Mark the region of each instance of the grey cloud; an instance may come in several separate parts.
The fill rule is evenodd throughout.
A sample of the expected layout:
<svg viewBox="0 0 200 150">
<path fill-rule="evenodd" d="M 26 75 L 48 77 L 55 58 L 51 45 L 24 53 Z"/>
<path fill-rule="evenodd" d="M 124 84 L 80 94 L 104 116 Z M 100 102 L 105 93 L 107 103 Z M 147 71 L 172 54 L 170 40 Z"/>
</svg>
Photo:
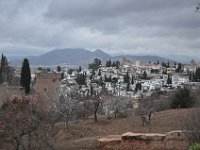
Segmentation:
<svg viewBox="0 0 200 150">
<path fill-rule="evenodd" d="M 194 54 L 191 52 L 198 52 L 200 40 L 200 15 L 194 12 L 196 0 L 190 1 L 186 0 L 129 0 L 47 0 L 0 0 L 0 48 L 7 49 L 11 53 L 13 48 L 17 50 L 12 52 L 14 53 L 17 51 L 21 53 L 31 53 L 24 50 L 40 53 L 56 48 L 62 48 L 69 47 L 73 48 L 80 47 L 86 48 L 92 50 L 99 48 L 104 49 L 110 52 L 123 50 L 129 53 L 147 53 L 151 54 L 174 53 L 187 53 L 191 50 L 190 54 Z"/>
<path fill-rule="evenodd" d="M 71 22 L 77 26 L 83 26 L 91 29 L 92 30 L 99 30 L 105 33 L 109 34 L 114 32 L 118 32 L 124 29 L 128 26 L 135 27 L 146 26 L 144 27 L 155 26 L 162 26 L 170 28 L 180 27 L 189 28 L 198 28 L 200 25 L 200 20 L 198 16 L 194 12 L 195 5 L 195 1 L 181 0 L 169 0 L 165 1 L 155 0 L 139 0 L 141 1 L 133 0 L 99 0 L 95 0 L 91 1 L 87 0 L 69 1 L 60 0 L 58 1 L 53 1 L 49 6 L 45 16 L 50 19 L 56 21 Z"/>
<path fill-rule="evenodd" d="M 49 8 L 47 12 L 47 16 L 52 17 L 50 16 L 67 19 L 82 18 L 91 18 L 95 17 L 99 18 L 104 17 L 115 17 L 132 13 L 137 12 L 160 11 L 158 10 L 170 9 L 174 8 L 177 9 L 183 8 L 187 6 L 191 6 L 191 3 L 186 0 L 170 0 L 166 1 L 154 0 L 148 1 L 150 0 L 124 0 L 93 0 L 94 1 L 88 0 L 78 0 L 74 1 L 66 0 L 61 0 L 57 1 L 53 1 L 49 6 Z"/>
</svg>

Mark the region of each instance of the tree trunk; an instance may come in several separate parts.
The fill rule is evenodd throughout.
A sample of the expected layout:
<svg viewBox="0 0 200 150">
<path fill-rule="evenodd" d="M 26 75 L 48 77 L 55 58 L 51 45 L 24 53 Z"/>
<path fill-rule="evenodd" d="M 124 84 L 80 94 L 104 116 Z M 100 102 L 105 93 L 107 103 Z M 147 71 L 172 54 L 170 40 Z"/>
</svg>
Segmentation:
<svg viewBox="0 0 200 150">
<path fill-rule="evenodd" d="M 95 109 L 94 116 L 94 121 L 97 122 L 98 121 L 97 116 L 97 111 Z"/>
<path fill-rule="evenodd" d="M 95 110 L 94 111 L 94 121 L 97 122 L 98 121 L 97 117 L 97 113 L 98 109 L 100 103 L 99 102 L 95 102 L 94 105 Z"/>
<path fill-rule="evenodd" d="M 15 144 L 15 150 L 19 150 L 20 146 L 20 140 L 16 137 L 14 138 L 16 146 Z"/>
</svg>

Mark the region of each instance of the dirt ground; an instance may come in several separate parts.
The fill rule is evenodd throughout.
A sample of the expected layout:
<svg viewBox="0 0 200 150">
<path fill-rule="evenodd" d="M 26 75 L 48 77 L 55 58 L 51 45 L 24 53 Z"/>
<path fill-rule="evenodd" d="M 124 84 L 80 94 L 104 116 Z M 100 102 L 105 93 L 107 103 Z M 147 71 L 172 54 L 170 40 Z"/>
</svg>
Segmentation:
<svg viewBox="0 0 200 150">
<path fill-rule="evenodd" d="M 63 124 L 57 124 L 56 128 L 59 130 L 55 138 L 55 143 L 56 149 L 63 150 L 70 150 L 93 149 L 97 149 L 97 138 L 104 137 L 110 135 L 114 135 L 116 136 L 127 132 L 144 133 L 150 132 L 155 133 L 166 133 L 175 130 L 185 130 L 185 120 L 187 116 L 193 109 L 175 109 L 173 110 L 169 110 L 153 113 L 150 129 L 148 125 L 142 126 L 142 121 L 140 116 L 136 116 L 132 113 L 126 118 L 120 118 L 108 120 L 106 117 L 100 117 L 98 122 L 96 123 L 91 119 L 83 121 L 76 122 L 69 124 L 68 128 L 66 129 Z"/>
</svg>

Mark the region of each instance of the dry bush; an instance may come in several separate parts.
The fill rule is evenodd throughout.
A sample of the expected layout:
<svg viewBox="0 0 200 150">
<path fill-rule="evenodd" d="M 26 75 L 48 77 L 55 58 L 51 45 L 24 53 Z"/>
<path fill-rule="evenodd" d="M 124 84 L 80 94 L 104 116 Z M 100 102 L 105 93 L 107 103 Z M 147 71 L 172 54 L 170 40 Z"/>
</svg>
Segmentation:
<svg viewBox="0 0 200 150">
<path fill-rule="evenodd" d="M 200 143 L 200 108 L 198 107 L 199 108 L 195 108 L 194 111 L 193 109 L 191 113 L 188 113 L 187 118 L 185 124 L 186 129 L 188 132 L 188 134 L 187 135 L 191 143 Z"/>
</svg>

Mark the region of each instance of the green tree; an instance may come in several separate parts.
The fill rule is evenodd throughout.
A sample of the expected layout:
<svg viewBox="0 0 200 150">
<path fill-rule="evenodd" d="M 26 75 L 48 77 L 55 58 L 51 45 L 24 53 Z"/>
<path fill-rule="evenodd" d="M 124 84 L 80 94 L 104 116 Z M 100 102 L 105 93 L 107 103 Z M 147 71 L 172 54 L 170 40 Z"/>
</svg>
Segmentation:
<svg viewBox="0 0 200 150">
<path fill-rule="evenodd" d="M 133 85 L 134 83 L 134 78 L 132 74 L 131 84 Z"/>
<path fill-rule="evenodd" d="M 61 72 L 62 70 L 61 66 L 59 64 L 57 67 L 57 72 Z"/>
<path fill-rule="evenodd" d="M 8 74 L 6 74 L 8 67 L 8 62 L 6 57 L 2 54 L 1 62 L 0 69 L 0 84 L 6 82 L 6 75 Z"/>
<path fill-rule="evenodd" d="M 98 70 L 96 69 L 100 68 L 101 64 L 101 60 L 96 58 L 95 58 L 93 63 L 89 64 L 89 69 Z"/>
<path fill-rule="evenodd" d="M 20 82 L 21 86 L 25 88 L 25 94 L 28 94 L 30 91 L 31 75 L 31 73 L 28 59 L 26 58 L 25 58 L 22 65 L 21 71 L 21 75 Z"/>
<path fill-rule="evenodd" d="M 98 75 L 99 76 L 101 76 L 101 70 L 99 68 Z"/>
<path fill-rule="evenodd" d="M 94 63 L 98 65 L 98 66 L 102 65 L 101 62 L 101 60 L 97 58 L 95 58 L 94 61 Z"/>
<path fill-rule="evenodd" d="M 124 77 L 124 81 L 125 83 L 129 83 L 130 81 L 130 79 L 128 71 L 127 71 L 126 75 Z"/>
<path fill-rule="evenodd" d="M 84 73 L 82 74 L 78 74 L 76 80 L 77 84 L 81 85 L 85 85 L 86 83 L 86 78 Z"/>
<path fill-rule="evenodd" d="M 197 67 L 193 77 L 195 82 L 200 82 L 200 68 L 198 67 Z"/>
<path fill-rule="evenodd" d="M 182 69 L 182 64 L 180 63 L 178 63 L 178 68 L 177 66 L 176 72 L 180 73 Z"/>
<path fill-rule="evenodd" d="M 116 84 L 118 82 L 118 78 L 117 77 L 113 77 L 112 79 L 112 83 Z"/>
<path fill-rule="evenodd" d="M 141 83 L 137 82 L 135 89 L 136 93 L 138 90 L 142 90 L 142 86 Z"/>
<path fill-rule="evenodd" d="M 111 67 L 112 63 L 110 59 L 106 62 L 106 67 Z"/>
<path fill-rule="evenodd" d="M 127 83 L 126 91 L 130 91 L 130 83 Z"/>
<path fill-rule="evenodd" d="M 70 75 L 72 75 L 73 69 L 70 69 L 66 72 Z"/>
<path fill-rule="evenodd" d="M 92 72 L 92 76 L 95 76 L 95 70 L 93 68 Z"/>
<path fill-rule="evenodd" d="M 168 73 L 167 84 L 170 85 L 172 84 L 172 79 Z"/>
<path fill-rule="evenodd" d="M 164 62 L 162 62 L 162 67 L 166 67 L 168 65 Z"/>
<path fill-rule="evenodd" d="M 190 72 L 189 75 L 189 81 L 192 81 L 193 80 L 192 76 L 192 72 Z"/>
<path fill-rule="evenodd" d="M 79 66 L 78 72 L 81 72 L 82 70 L 81 66 Z"/>
<path fill-rule="evenodd" d="M 119 69 L 120 65 L 120 62 L 118 61 L 116 61 L 116 69 Z"/>
<path fill-rule="evenodd" d="M 169 62 L 168 60 L 167 67 L 168 69 L 170 66 Z"/>
<path fill-rule="evenodd" d="M 112 63 L 112 67 L 116 67 L 116 63 L 115 61 Z"/>
<path fill-rule="evenodd" d="M 147 77 L 147 72 L 145 70 L 143 73 L 142 79 L 145 79 L 146 81 Z"/>
<path fill-rule="evenodd" d="M 171 108 L 188 108 L 193 106 L 194 104 L 194 99 L 191 94 L 190 90 L 185 87 L 184 89 L 180 89 L 180 90 L 176 92 L 174 98 L 172 100 L 171 104 Z"/>
<path fill-rule="evenodd" d="M 174 62 L 174 68 L 176 68 L 176 62 Z"/>
</svg>

